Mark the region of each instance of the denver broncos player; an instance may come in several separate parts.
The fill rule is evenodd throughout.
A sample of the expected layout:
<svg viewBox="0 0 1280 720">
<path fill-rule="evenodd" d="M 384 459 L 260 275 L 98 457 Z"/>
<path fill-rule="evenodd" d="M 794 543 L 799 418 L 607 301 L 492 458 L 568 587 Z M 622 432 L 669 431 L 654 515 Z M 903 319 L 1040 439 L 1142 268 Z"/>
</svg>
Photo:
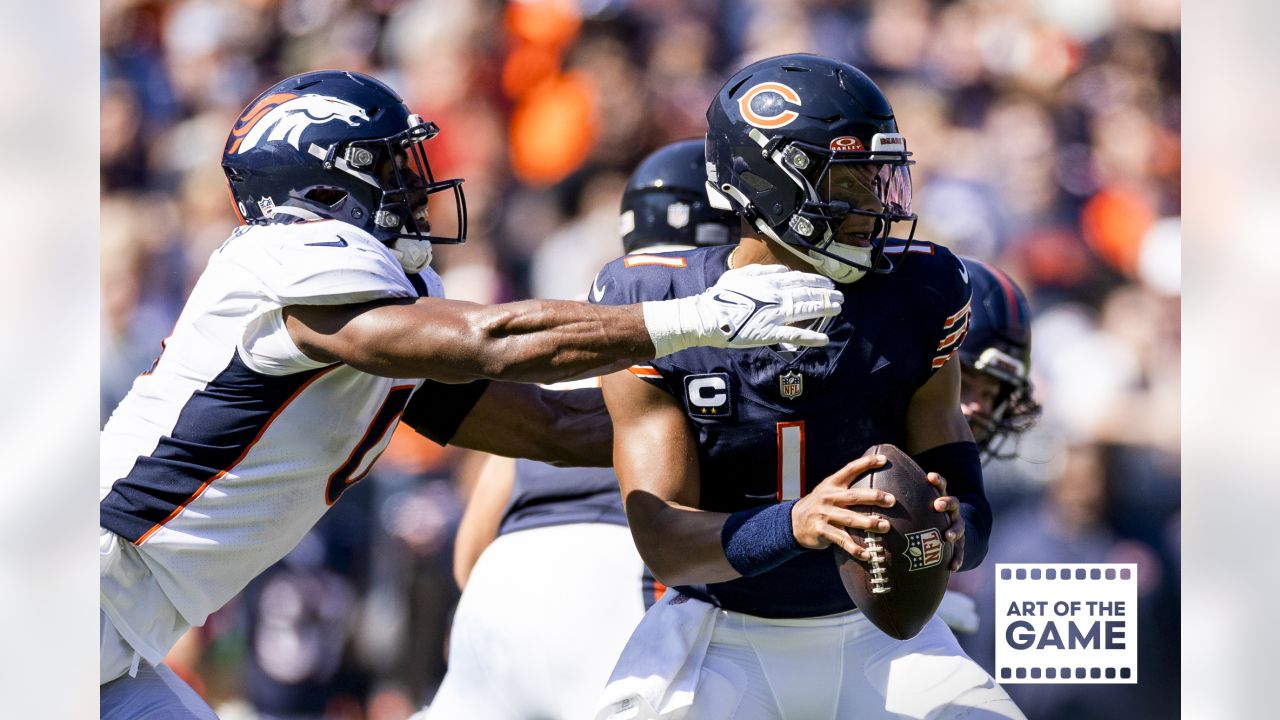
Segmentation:
<svg viewBox="0 0 1280 720">
<path fill-rule="evenodd" d="M 370 470 L 400 419 L 437 442 L 581 465 L 608 463 L 608 428 L 600 412 L 577 412 L 562 397 L 498 380 L 556 381 L 618 367 L 695 344 L 742 346 L 787 340 L 821 345 L 823 334 L 785 326 L 838 312 L 840 295 L 818 279 L 787 272 L 740 274 L 706 296 L 609 310 L 571 302 L 528 302 L 490 307 L 445 300 L 438 276 L 428 267 L 433 242 L 462 242 L 467 222 L 460 179 L 436 180 L 423 150 L 438 128 L 413 114 L 387 85 L 359 73 L 324 71 L 290 77 L 252 101 L 231 132 L 222 158 L 233 204 L 244 223 L 212 256 L 154 367 L 138 379 L 102 431 L 100 474 L 101 573 L 100 578 L 101 705 L 103 717 L 213 716 L 201 699 L 161 664 L 175 640 L 237 594 L 251 578 L 286 554 L 323 513 Z M 431 235 L 426 199 L 451 196 L 459 233 L 451 238 Z"/>
<path fill-rule="evenodd" d="M 623 304 L 702 291 L 731 269 L 772 262 L 817 269 L 837 281 L 847 300 L 840 315 L 817 324 L 832 338 L 828 347 L 805 349 L 783 344 L 733 355 L 692 348 L 604 378 L 604 393 L 615 428 L 614 458 L 636 547 L 657 578 L 674 588 L 644 616 L 615 667 L 597 717 L 795 718 L 1022 717 L 1003 690 L 963 652 L 943 622 L 935 617 L 916 638 L 899 642 L 880 632 L 857 611 L 838 578 L 831 545 L 869 557 L 845 529 L 885 530 L 885 522 L 850 505 L 891 506 L 894 500 L 882 491 L 849 488 L 855 477 L 883 463 L 883 458 L 858 459 L 872 443 L 892 442 L 911 453 L 943 492 L 933 508 L 951 519 L 945 539 L 955 545 L 955 569 L 974 569 L 985 555 L 990 523 L 978 452 L 960 409 L 958 364 L 950 361 L 965 336 L 971 293 L 962 264 L 944 248 L 914 240 L 908 152 L 886 98 L 868 77 L 848 64 L 810 55 L 786 55 L 754 63 L 729 79 L 708 109 L 707 157 L 710 195 L 738 211 L 751 229 L 736 247 L 664 253 L 656 263 L 611 262 L 596 278 L 606 304 Z M 900 240 L 891 231 L 903 225 L 909 230 Z"/>
<path fill-rule="evenodd" d="M 541 462 L 495 458 L 489 459 L 472 495 L 457 536 L 454 572 L 463 591 L 452 624 L 448 673 L 424 718 L 589 718 L 594 711 L 594 703 L 630 633 L 662 589 L 645 570 L 628 531 L 616 477 L 610 468 L 558 468 Z M 658 259 L 654 252 L 727 244 L 738 240 L 740 221 L 735 213 L 710 207 L 705 190 L 704 142 L 697 138 L 670 144 L 645 157 L 631 176 L 621 198 L 620 231 L 627 258 L 634 263 Z"/>
</svg>

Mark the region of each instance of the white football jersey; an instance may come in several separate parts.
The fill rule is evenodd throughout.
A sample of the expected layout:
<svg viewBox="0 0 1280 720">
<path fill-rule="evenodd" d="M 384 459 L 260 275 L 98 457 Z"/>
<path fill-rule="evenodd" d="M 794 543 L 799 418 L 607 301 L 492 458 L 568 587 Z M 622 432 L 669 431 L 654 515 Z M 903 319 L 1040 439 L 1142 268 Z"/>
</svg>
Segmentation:
<svg viewBox="0 0 1280 720">
<path fill-rule="evenodd" d="M 259 573 L 288 553 L 348 487 L 362 478 L 387 445 L 401 413 L 422 380 L 375 377 L 342 364 L 324 364 L 306 358 L 287 335 L 280 310 L 287 305 L 330 305 L 444 294 L 438 276 L 430 269 L 409 277 L 389 250 L 365 231 L 340 221 L 240 227 L 212 256 L 153 369 L 139 377 L 102 432 L 100 471 L 100 524 L 119 538 L 104 540 L 101 595 L 104 610 L 128 641 L 148 660 L 157 663 L 186 625 L 200 625 Z"/>
</svg>

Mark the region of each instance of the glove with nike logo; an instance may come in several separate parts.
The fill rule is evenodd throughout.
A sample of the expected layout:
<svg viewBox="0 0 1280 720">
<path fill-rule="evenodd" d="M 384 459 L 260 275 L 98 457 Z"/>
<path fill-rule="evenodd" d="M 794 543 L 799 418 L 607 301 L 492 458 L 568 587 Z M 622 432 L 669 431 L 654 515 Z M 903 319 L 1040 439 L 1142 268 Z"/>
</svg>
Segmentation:
<svg viewBox="0 0 1280 720">
<path fill-rule="evenodd" d="M 790 270 L 780 265 L 751 265 L 726 272 L 711 288 L 696 296 L 663 301 L 643 302 L 644 317 L 658 358 L 690 347 L 747 348 L 786 343 L 797 346 L 823 346 L 829 341 L 824 333 L 791 325 L 838 315 L 843 298 L 830 279 L 819 275 Z"/>
</svg>

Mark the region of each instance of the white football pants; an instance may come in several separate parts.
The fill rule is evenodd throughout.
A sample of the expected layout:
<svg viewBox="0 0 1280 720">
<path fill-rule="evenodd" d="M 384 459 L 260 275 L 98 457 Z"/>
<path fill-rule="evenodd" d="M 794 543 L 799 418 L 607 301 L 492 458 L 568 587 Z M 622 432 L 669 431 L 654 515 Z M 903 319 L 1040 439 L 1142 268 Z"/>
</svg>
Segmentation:
<svg viewBox="0 0 1280 720">
<path fill-rule="evenodd" d="M 599 717 L 655 720 L 950 720 L 1026 719 L 1002 688 L 965 653 L 943 621 L 935 616 L 915 638 L 899 642 L 877 629 L 858 611 L 816 618 L 768 619 L 709 607 L 711 628 L 705 651 L 697 647 L 699 633 L 672 630 L 678 622 L 693 627 L 701 601 L 684 598 L 685 608 L 665 599 L 650 611 L 612 675 L 609 687 L 635 687 L 645 700 L 609 704 L 620 695 L 607 692 Z M 683 685 L 676 678 L 689 678 L 693 700 L 665 705 Z M 638 647 L 661 648 L 670 658 L 655 662 L 650 654 L 629 652 Z M 694 670 L 674 671 L 690 662 L 700 662 Z M 654 678 L 664 678 L 673 685 L 656 687 Z"/>
<path fill-rule="evenodd" d="M 642 580 L 643 565 L 626 526 L 583 523 L 523 530 L 498 537 L 479 557 L 456 610 L 451 633 L 447 674 L 431 706 L 415 717 L 436 720 L 577 720 L 593 716 L 594 704 L 630 634 L 643 615 Z"/>
</svg>

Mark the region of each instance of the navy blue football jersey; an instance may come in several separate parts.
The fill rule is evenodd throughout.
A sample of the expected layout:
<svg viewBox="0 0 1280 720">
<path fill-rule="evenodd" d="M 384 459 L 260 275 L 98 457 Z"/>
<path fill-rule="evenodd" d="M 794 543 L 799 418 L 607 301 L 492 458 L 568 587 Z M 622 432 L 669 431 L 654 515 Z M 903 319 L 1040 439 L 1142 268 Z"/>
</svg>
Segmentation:
<svg viewBox="0 0 1280 720">
<path fill-rule="evenodd" d="M 539 462 L 521 459 L 516 462 L 515 473 L 511 496 L 499 529 L 499 535 L 533 528 L 578 523 L 604 523 L 626 526 L 626 521 L 616 477 L 611 468 L 580 468 L 558 467 Z"/>
<path fill-rule="evenodd" d="M 898 267 L 891 275 L 870 274 L 855 283 L 838 286 L 845 296 L 842 313 L 821 325 L 831 340 L 826 347 L 791 350 L 778 346 L 739 351 L 693 347 L 630 369 L 633 374 L 669 392 L 683 408 L 697 439 L 701 477 L 700 503 L 703 510 L 727 513 L 797 498 L 878 442 L 906 446 L 905 414 L 913 394 L 952 357 L 962 342 L 968 323 L 970 289 L 964 267 L 950 251 L 927 242 L 888 248 Z M 803 554 L 764 574 L 680 590 L 728 609 L 765 617 L 812 617 L 850 610 L 855 606 L 841 584 L 830 548 Z M 670 253 L 626 256 L 607 265 L 596 278 L 592 301 L 603 304 L 623 304 L 688 296 L 704 292 L 725 272 L 732 247 L 722 246 Z"/>
</svg>

